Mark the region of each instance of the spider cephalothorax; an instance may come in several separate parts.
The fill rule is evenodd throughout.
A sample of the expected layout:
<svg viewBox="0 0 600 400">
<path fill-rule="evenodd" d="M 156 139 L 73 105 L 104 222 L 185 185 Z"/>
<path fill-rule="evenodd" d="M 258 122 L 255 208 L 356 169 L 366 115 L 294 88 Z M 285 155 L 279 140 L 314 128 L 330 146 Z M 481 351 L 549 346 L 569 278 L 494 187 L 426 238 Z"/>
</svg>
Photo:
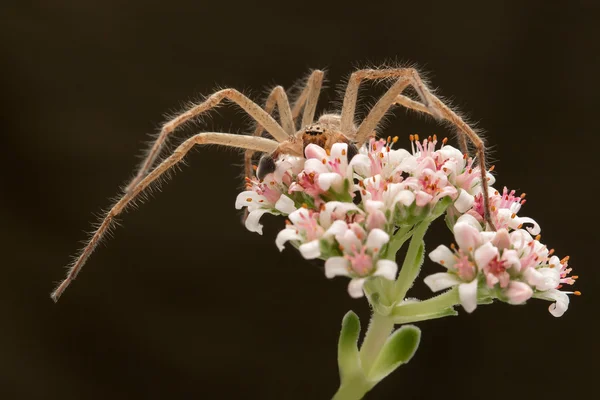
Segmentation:
<svg viewBox="0 0 600 400">
<path fill-rule="evenodd" d="M 315 144 L 329 152 L 335 143 L 344 143 L 348 144 L 348 160 L 351 160 L 358 152 L 358 148 L 345 134 L 341 132 L 341 116 L 334 114 L 324 114 L 315 122 L 299 130 L 294 136 L 287 141 L 280 144 L 278 148 L 271 154 L 265 154 L 261 157 L 258 165 L 256 174 L 259 179 L 263 179 L 268 173 L 275 171 L 275 164 L 274 160 L 282 154 L 289 154 L 302 157 L 306 148 L 310 144 Z M 356 127 L 354 126 L 350 136 L 356 132 Z"/>
<path fill-rule="evenodd" d="M 283 153 L 303 158 L 305 146 L 316 143 L 327 151 L 336 143 L 347 143 L 349 159 L 375 134 L 384 115 L 395 105 L 402 105 L 410 109 L 428 114 L 439 120 L 448 122 L 456 128 L 459 135 L 459 143 L 463 153 L 468 154 L 467 139 L 474 145 L 480 166 L 486 222 L 493 227 L 488 202 L 488 188 L 485 164 L 485 150 L 483 142 L 472 128 L 430 91 L 413 68 L 360 69 L 350 76 L 344 95 L 342 107 L 339 114 L 324 114 L 315 121 L 315 113 L 324 73 L 319 70 L 313 71 L 307 80 L 304 89 L 291 105 L 284 89 L 280 86 L 273 88 L 263 108 L 235 89 L 224 89 L 216 92 L 201 102 L 164 124 L 157 138 L 141 165 L 136 175 L 111 209 L 107 212 L 88 242 L 69 269 L 67 276 L 51 295 L 55 302 L 78 273 L 95 248 L 113 224 L 115 218 L 127 208 L 145 189 L 182 160 L 195 145 L 214 144 L 245 149 L 245 170 L 247 178 L 254 175 L 253 154 L 258 151 L 264 153 L 257 169 L 259 177 L 264 176 L 275 167 L 274 159 Z M 241 135 L 219 132 L 204 132 L 196 134 L 179 145 L 173 153 L 159 163 L 158 159 L 170 135 L 179 127 L 221 104 L 225 99 L 239 106 L 257 122 L 257 127 L 252 135 Z M 386 80 L 393 83 L 370 110 L 364 119 L 357 123 L 355 114 L 360 83 L 371 80 Z M 412 87 L 420 99 L 412 99 L 402 94 L 407 87 Z M 272 117 L 276 106 L 279 122 Z M 270 138 L 263 137 L 264 130 Z"/>
</svg>

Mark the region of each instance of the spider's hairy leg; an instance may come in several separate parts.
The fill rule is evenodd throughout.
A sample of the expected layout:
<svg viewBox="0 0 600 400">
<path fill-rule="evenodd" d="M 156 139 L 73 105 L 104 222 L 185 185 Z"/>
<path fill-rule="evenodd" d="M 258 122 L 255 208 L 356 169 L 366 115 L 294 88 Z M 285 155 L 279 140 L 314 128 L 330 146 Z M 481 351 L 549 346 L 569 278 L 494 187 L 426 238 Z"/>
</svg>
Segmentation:
<svg viewBox="0 0 600 400">
<path fill-rule="evenodd" d="M 299 98 L 294 105 L 293 116 L 295 111 L 300 112 L 300 108 L 304 105 L 304 109 L 300 129 L 313 123 L 319 96 L 322 86 L 324 72 L 320 70 L 314 70 L 311 74 L 307 81 L 306 85 Z"/>
<path fill-rule="evenodd" d="M 285 131 L 291 136 L 295 133 L 294 121 L 286 92 L 281 86 L 277 86 L 272 90 L 267 99 L 264 108 L 265 112 L 271 115 L 277 105 L 281 124 Z M 254 174 L 252 164 L 252 158 L 255 152 L 252 150 L 246 150 L 244 158 L 245 172 L 245 176 L 251 178 Z M 258 123 L 252 136 L 261 136 L 264 130 L 263 126 Z"/>
<path fill-rule="evenodd" d="M 312 116 L 311 120 L 314 119 L 314 115 L 318 98 L 322 85 L 324 74 L 324 72 L 320 70 L 314 70 L 307 79 L 302 91 L 294 103 L 292 110 L 292 115 L 294 123 L 299 116 L 302 110 L 304 109 L 304 113 L 301 128 L 305 126 L 304 117 Z M 312 120 L 305 125 L 311 124 Z"/>
<path fill-rule="evenodd" d="M 346 126 L 350 127 L 354 122 L 354 116 L 358 91 L 358 87 L 363 79 L 381 79 L 403 77 L 407 77 L 409 85 L 413 87 L 422 101 L 421 106 L 428 110 L 428 113 L 437 119 L 447 120 L 457 128 L 461 139 L 461 150 L 467 155 L 466 138 L 470 139 L 476 150 L 476 154 L 480 167 L 484 201 L 485 219 L 491 228 L 495 230 L 490 211 L 488 185 L 484 142 L 470 126 L 451 109 L 435 96 L 423 82 L 415 68 L 396 68 L 394 69 L 368 70 L 355 71 L 351 77 L 345 94 L 342 112 L 342 130 Z M 379 114 L 383 115 L 386 109 L 376 114 L 372 112 L 379 106 L 379 101 L 362 123 L 356 136 L 356 142 L 359 147 L 366 141 L 371 132 L 368 128 L 380 121 L 376 120 Z M 392 101 L 388 108 L 397 102 Z M 368 121 L 373 114 L 373 121 Z M 382 101 L 381 107 L 385 106 Z M 361 128 L 365 125 L 365 130 Z"/>
<path fill-rule="evenodd" d="M 395 102 L 396 104 L 401 105 L 409 109 L 431 115 L 431 116 L 435 118 L 435 115 L 426 107 L 422 104 L 406 96 L 402 95 L 398 95 Z M 459 138 L 459 142 L 460 148 L 463 154 L 468 154 L 467 136 L 460 131 Z"/>
<path fill-rule="evenodd" d="M 153 166 L 163 147 L 168 137 L 175 129 L 188 121 L 217 106 L 225 99 L 237 104 L 262 126 L 275 139 L 280 142 L 286 141 L 290 136 L 269 114 L 258 105 L 240 92 L 234 89 L 223 89 L 209 96 L 206 100 L 186 111 L 164 124 L 157 138 L 140 167 L 136 175 L 126 188 L 125 193 L 131 192 L 135 187 L 144 177 Z"/>
<path fill-rule="evenodd" d="M 274 140 L 258 137 L 212 132 L 206 132 L 195 135 L 183 142 L 174 152 L 147 175 L 129 192 L 124 194 L 108 212 L 74 262 L 70 267 L 66 277 L 51 294 L 51 298 L 56 302 L 68 286 L 75 278 L 89 257 L 113 224 L 115 218 L 125 210 L 129 204 L 137 198 L 146 188 L 183 159 L 186 154 L 196 145 L 207 144 L 214 144 L 266 152 L 272 152 L 276 150 L 279 144 Z"/>
<path fill-rule="evenodd" d="M 396 78 L 404 78 L 408 77 L 410 73 L 407 68 L 397 68 L 395 69 L 366 69 L 355 71 L 350 77 L 345 91 L 341 114 L 341 129 L 345 134 L 353 131 L 359 87 L 364 80 L 376 80 Z"/>
</svg>

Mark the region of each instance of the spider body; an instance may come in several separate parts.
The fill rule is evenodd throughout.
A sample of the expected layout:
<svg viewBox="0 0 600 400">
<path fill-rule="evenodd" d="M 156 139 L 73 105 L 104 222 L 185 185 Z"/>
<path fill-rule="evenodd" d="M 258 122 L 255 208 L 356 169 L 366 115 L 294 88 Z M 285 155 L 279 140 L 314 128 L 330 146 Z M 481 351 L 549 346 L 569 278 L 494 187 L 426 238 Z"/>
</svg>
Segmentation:
<svg viewBox="0 0 600 400">
<path fill-rule="evenodd" d="M 303 157 L 306 147 L 310 144 L 315 144 L 329 152 L 335 143 L 344 143 L 348 144 L 348 158 L 349 162 L 358 152 L 356 144 L 347 136 L 351 136 L 357 131 L 355 126 L 352 132 L 348 135 L 341 132 L 341 116 L 336 114 L 324 114 L 315 122 L 299 130 L 292 138 L 280 144 L 278 148 L 271 154 L 266 154 L 261 157 L 258 166 L 256 176 L 262 180 L 268 174 L 275 170 L 275 161 L 280 155 L 285 154 L 293 155 Z"/>
<path fill-rule="evenodd" d="M 214 144 L 245 149 L 245 172 L 247 177 L 254 176 L 253 153 L 258 152 L 265 154 L 259 161 L 257 172 L 259 180 L 275 169 L 275 159 L 283 154 L 303 157 L 306 146 L 313 143 L 329 151 L 335 143 L 348 143 L 348 159 L 353 157 L 361 146 L 377 133 L 377 129 L 385 114 L 396 105 L 401 105 L 415 111 L 427 114 L 456 128 L 462 153 L 468 154 L 467 139 L 473 144 L 480 167 L 486 221 L 493 227 L 489 211 L 488 188 L 485 164 L 485 148 L 482 140 L 469 125 L 430 91 L 414 68 L 390 68 L 386 69 L 365 69 L 356 71 L 350 76 L 343 98 L 341 110 L 336 114 L 324 114 L 315 120 L 316 108 L 324 74 L 321 70 L 314 70 L 307 79 L 304 88 L 291 105 L 283 88 L 279 86 L 273 88 L 263 108 L 238 91 L 230 88 L 217 91 L 203 101 L 165 123 L 135 176 L 115 203 L 100 222 L 89 240 L 70 267 L 67 276 L 50 296 L 56 301 L 75 278 L 93 251 L 113 225 L 116 217 L 138 198 L 142 192 L 174 166 L 181 162 L 187 153 L 197 145 Z M 220 132 L 201 132 L 182 142 L 169 156 L 158 162 L 159 156 L 172 133 L 180 126 L 219 106 L 226 99 L 243 109 L 257 124 L 253 134 L 242 135 Z M 383 80 L 393 83 L 359 124 L 356 120 L 356 109 L 359 87 L 362 82 Z M 402 94 L 407 87 L 412 87 L 419 99 L 412 99 Z M 279 122 L 272 115 L 277 107 Z M 262 137 L 265 130 L 269 137 Z"/>
</svg>

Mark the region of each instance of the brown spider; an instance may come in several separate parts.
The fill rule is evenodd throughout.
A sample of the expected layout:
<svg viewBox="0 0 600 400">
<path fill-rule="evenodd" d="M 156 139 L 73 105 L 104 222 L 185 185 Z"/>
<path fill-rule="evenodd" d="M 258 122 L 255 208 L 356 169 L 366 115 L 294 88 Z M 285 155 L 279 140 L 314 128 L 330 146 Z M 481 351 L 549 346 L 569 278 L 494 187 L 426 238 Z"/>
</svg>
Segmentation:
<svg viewBox="0 0 600 400">
<path fill-rule="evenodd" d="M 70 267 L 67 276 L 50 295 L 55 302 L 75 278 L 100 241 L 110 228 L 115 218 L 152 183 L 180 161 L 196 144 L 215 144 L 245 149 L 245 176 L 253 175 L 252 155 L 257 151 L 265 153 L 259 163 L 257 174 L 260 179 L 274 168 L 274 160 L 280 153 L 303 157 L 305 146 L 313 142 L 328 150 L 335 142 L 349 143 L 349 158 L 371 137 L 376 135 L 376 129 L 387 111 L 397 103 L 413 110 L 429 114 L 439 120 L 449 122 L 457 128 L 461 150 L 467 155 L 467 138 L 474 144 L 481 171 L 486 221 L 493 227 L 489 211 L 484 142 L 471 127 L 427 88 L 414 68 L 394 68 L 389 69 L 370 69 L 358 70 L 351 75 L 347 85 L 340 114 L 324 114 L 314 122 L 317 102 L 324 75 L 321 70 L 314 70 L 309 77 L 304 88 L 292 107 L 282 86 L 275 87 L 269 95 L 263 108 L 235 89 L 224 89 L 213 94 L 200 104 L 196 105 L 169 121 L 164 125 L 135 177 L 127 187 L 121 197 L 107 213 L 79 255 Z M 205 132 L 197 134 L 180 144 L 172 154 L 156 166 L 156 161 L 170 134 L 178 127 L 219 105 L 225 98 L 241 107 L 258 123 L 254 135 L 240 135 L 218 132 Z M 385 80 L 394 82 L 357 127 L 355 123 L 355 112 L 359 86 L 363 80 Z M 420 102 L 401 94 L 409 85 L 419 96 Z M 276 121 L 271 115 L 277 105 L 280 122 Z M 298 131 L 296 121 L 303 109 L 302 120 Z M 261 137 L 264 129 L 273 139 Z"/>
</svg>

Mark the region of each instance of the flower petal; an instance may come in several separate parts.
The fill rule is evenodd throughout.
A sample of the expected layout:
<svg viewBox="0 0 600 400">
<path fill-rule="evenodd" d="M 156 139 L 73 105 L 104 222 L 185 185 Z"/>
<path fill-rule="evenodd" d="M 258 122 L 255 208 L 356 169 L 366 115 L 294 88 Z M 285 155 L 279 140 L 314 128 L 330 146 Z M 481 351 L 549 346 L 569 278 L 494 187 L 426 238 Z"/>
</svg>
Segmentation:
<svg viewBox="0 0 600 400">
<path fill-rule="evenodd" d="M 329 190 L 333 186 L 337 186 L 342 183 L 343 179 L 341 175 L 333 172 L 329 172 L 325 173 L 319 173 L 317 180 L 319 188 L 325 191 Z"/>
<path fill-rule="evenodd" d="M 549 311 L 552 315 L 556 317 L 560 317 L 567 311 L 569 304 L 569 299 L 568 295 L 564 292 L 554 289 L 552 289 L 547 291 L 536 293 L 534 297 L 552 301 L 557 301 L 549 306 Z"/>
<path fill-rule="evenodd" d="M 408 190 L 401 190 L 396 196 L 394 199 L 393 204 L 397 202 L 399 202 L 405 206 L 409 206 L 413 203 L 415 199 L 415 195 L 412 191 Z"/>
<path fill-rule="evenodd" d="M 343 257 L 330 257 L 325 263 L 325 273 L 326 277 L 330 279 L 336 276 L 350 276 L 348 269 L 348 260 Z"/>
<path fill-rule="evenodd" d="M 288 217 L 292 223 L 296 225 L 297 224 L 304 220 L 310 218 L 310 214 L 308 210 L 307 209 L 302 207 L 289 214 Z"/>
<path fill-rule="evenodd" d="M 439 245 L 437 248 L 429 253 L 429 258 L 433 261 L 447 268 L 453 267 L 456 262 L 456 258 L 451 250 L 447 247 L 443 245 Z"/>
<path fill-rule="evenodd" d="M 275 204 L 275 208 L 285 214 L 290 214 L 296 210 L 295 204 L 293 200 L 287 196 L 282 194 L 279 199 Z"/>
<path fill-rule="evenodd" d="M 488 265 L 491 261 L 497 257 L 499 253 L 497 248 L 493 246 L 489 241 L 475 250 L 474 254 L 474 258 L 478 267 L 481 270 Z"/>
<path fill-rule="evenodd" d="M 371 175 L 371 165 L 368 156 L 361 154 L 356 154 L 352 159 L 349 165 L 352 166 L 354 171 L 358 174 L 362 176 L 367 176 Z"/>
<path fill-rule="evenodd" d="M 341 163 L 344 164 L 345 159 L 347 164 L 348 143 L 341 143 L 339 142 L 332 145 L 330 154 L 333 159 L 340 159 Z"/>
<path fill-rule="evenodd" d="M 264 196 L 260 195 L 254 191 L 244 191 L 238 194 L 237 198 L 236 196 L 235 207 L 236 209 L 240 209 L 247 206 L 250 210 L 255 209 L 260 206 L 261 208 L 269 204 L 258 204 L 259 200 L 263 200 L 263 202 L 266 202 L 266 198 Z"/>
<path fill-rule="evenodd" d="M 469 210 L 472 206 L 474 202 L 474 197 L 465 190 L 461 189 L 458 197 L 454 203 L 454 205 L 456 208 L 460 213 L 464 213 Z"/>
<path fill-rule="evenodd" d="M 271 212 L 267 209 L 257 209 L 250 212 L 247 217 L 245 222 L 245 226 L 249 231 L 258 233 L 262 235 L 262 231 L 263 225 L 259 223 L 259 221 L 263 214 Z"/>
<path fill-rule="evenodd" d="M 501 250 L 509 248 L 511 245 L 510 239 L 510 235 L 508 233 L 507 229 L 503 228 L 497 231 L 492 241 L 492 244 Z"/>
<path fill-rule="evenodd" d="M 306 146 L 305 151 L 305 156 L 307 160 L 310 159 L 318 159 L 319 161 L 327 157 L 327 154 L 325 150 L 321 147 L 315 144 L 311 143 Z"/>
<path fill-rule="evenodd" d="M 318 239 L 308 242 L 303 244 L 299 246 L 299 250 L 302 255 L 305 259 L 313 259 L 317 258 L 321 255 L 320 248 L 320 244 Z"/>
<path fill-rule="evenodd" d="M 352 298 L 359 298 L 363 296 L 364 295 L 363 288 L 366 278 L 355 278 L 350 281 L 350 282 L 348 286 L 348 292 Z"/>
<path fill-rule="evenodd" d="M 530 223 L 534 225 L 533 227 L 527 227 L 526 230 L 533 235 L 538 235 L 541 231 L 541 229 L 539 225 L 536 221 L 531 218 L 527 217 L 519 217 L 520 222 L 523 223 Z"/>
<path fill-rule="evenodd" d="M 434 292 L 440 291 L 456 285 L 462 282 L 456 275 L 447 273 L 437 273 L 428 276 L 424 279 L 424 283 Z"/>
<path fill-rule="evenodd" d="M 533 291 L 530 286 L 523 282 L 511 281 L 506 289 L 504 293 L 508 298 L 508 303 L 516 305 L 525 303 L 528 299 L 532 297 Z"/>
<path fill-rule="evenodd" d="M 369 232 L 366 243 L 366 247 L 370 250 L 377 252 L 389 241 L 389 235 L 381 229 L 374 229 Z"/>
<path fill-rule="evenodd" d="M 327 230 L 323 235 L 324 238 L 331 236 L 342 235 L 344 234 L 347 229 L 348 231 L 348 227 L 346 222 L 341 220 L 337 220 L 333 222 L 333 223 Z"/>
<path fill-rule="evenodd" d="M 537 269 L 531 268 L 527 268 L 524 273 L 524 275 L 528 283 L 535 287 L 538 290 L 542 291 L 546 291 L 551 289 L 555 289 L 560 283 L 560 268 L 541 268 Z"/>
<path fill-rule="evenodd" d="M 478 282 L 476 278 L 472 282 L 468 283 L 464 283 L 460 284 L 458 289 L 459 293 L 459 298 L 464 309 L 469 313 L 473 312 L 477 306 L 477 292 Z"/>
<path fill-rule="evenodd" d="M 279 233 L 276 238 L 275 243 L 279 251 L 283 251 L 286 242 L 292 240 L 302 240 L 302 237 L 297 233 L 295 229 L 290 228 L 286 228 L 279 232 Z"/>
<path fill-rule="evenodd" d="M 376 262 L 377 269 L 373 275 L 376 276 L 381 276 L 389 280 L 395 280 L 398 267 L 396 262 L 389 260 L 383 260 L 383 259 Z"/>
<path fill-rule="evenodd" d="M 454 227 L 454 233 L 455 239 L 460 249 L 462 249 L 465 251 L 471 251 L 477 248 L 481 243 L 481 238 L 478 230 L 468 223 L 464 222 L 460 222 L 460 217 L 458 221 Z"/>
</svg>

